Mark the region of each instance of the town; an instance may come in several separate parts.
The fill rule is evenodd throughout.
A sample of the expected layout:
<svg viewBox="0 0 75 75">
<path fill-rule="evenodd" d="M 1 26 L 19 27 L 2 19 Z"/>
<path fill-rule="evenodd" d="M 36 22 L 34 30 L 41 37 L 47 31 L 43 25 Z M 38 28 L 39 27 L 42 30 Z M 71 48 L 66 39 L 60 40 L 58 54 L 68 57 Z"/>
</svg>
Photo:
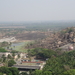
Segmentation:
<svg viewBox="0 0 75 75">
<path fill-rule="evenodd" d="M 2 66 L 9 66 L 10 67 L 11 66 L 11 67 L 15 67 L 19 69 L 20 73 L 24 71 L 25 72 L 26 71 L 26 72 L 29 72 L 29 70 L 36 70 L 37 68 L 38 70 L 42 70 L 43 67 L 44 67 L 44 65 L 47 63 L 45 61 L 39 60 L 36 59 L 36 57 L 29 57 L 27 53 L 23 53 L 23 52 L 17 52 L 17 51 L 11 50 L 7 48 L 7 52 L 0 52 L 0 59 L 2 60 L 0 61 L 0 67 L 2 67 Z M 7 42 L 9 45 L 11 43 L 17 42 L 17 39 L 15 37 L 9 37 L 9 38 L 6 38 L 4 37 L 3 39 L 0 39 L 0 44 L 1 42 Z M 14 65 L 10 65 L 9 60 L 12 60 L 13 59 L 16 63 Z M 6 61 L 8 62 L 6 63 Z M 6 47 L 5 48 L 6 49 Z M 4 59 L 5 59 L 5 60 Z M 4 60 L 4 61 L 3 60 Z"/>
</svg>

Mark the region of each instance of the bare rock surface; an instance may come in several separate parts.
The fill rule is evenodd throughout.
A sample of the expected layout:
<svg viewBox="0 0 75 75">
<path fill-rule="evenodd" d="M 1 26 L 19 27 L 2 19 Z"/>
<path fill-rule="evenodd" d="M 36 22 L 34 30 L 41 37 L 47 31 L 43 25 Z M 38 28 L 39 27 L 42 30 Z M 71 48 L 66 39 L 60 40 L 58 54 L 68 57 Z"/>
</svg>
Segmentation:
<svg viewBox="0 0 75 75">
<path fill-rule="evenodd" d="M 37 48 L 37 47 L 41 48 L 54 49 L 61 48 L 65 48 L 66 50 L 66 47 L 68 50 L 68 47 L 71 43 L 74 47 L 75 45 L 75 27 L 69 27 L 59 32 L 55 33 L 48 33 L 49 35 L 50 36 L 46 38 L 41 40 L 38 42 L 37 42 L 31 46 L 28 47 L 30 48 Z M 67 47 L 65 46 L 67 45 Z"/>
</svg>

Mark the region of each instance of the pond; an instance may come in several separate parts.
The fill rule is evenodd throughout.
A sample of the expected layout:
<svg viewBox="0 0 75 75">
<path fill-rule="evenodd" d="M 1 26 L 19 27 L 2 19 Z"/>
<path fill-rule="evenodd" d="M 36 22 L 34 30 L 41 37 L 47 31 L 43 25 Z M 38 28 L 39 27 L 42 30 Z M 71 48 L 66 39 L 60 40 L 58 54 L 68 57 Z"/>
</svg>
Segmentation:
<svg viewBox="0 0 75 75">
<path fill-rule="evenodd" d="M 17 43 L 13 43 L 7 47 L 5 47 L 5 49 L 10 50 L 14 50 L 22 52 L 27 52 L 27 48 L 26 50 L 25 47 L 29 42 L 19 42 Z"/>
<path fill-rule="evenodd" d="M 16 46 L 21 46 L 25 44 L 25 42 L 21 42 L 17 43 L 13 43 L 12 42 L 11 47 Z"/>
</svg>

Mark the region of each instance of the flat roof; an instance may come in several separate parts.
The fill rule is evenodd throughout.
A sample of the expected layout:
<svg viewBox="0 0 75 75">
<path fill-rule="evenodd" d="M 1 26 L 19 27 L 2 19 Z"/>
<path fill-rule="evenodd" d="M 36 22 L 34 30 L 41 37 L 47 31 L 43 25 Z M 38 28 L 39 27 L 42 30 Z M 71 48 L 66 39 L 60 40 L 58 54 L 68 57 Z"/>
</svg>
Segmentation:
<svg viewBox="0 0 75 75">
<path fill-rule="evenodd" d="M 21 62 L 24 63 L 44 63 L 41 61 L 37 62 L 33 62 L 27 61 L 29 62 L 26 61 Z"/>
</svg>

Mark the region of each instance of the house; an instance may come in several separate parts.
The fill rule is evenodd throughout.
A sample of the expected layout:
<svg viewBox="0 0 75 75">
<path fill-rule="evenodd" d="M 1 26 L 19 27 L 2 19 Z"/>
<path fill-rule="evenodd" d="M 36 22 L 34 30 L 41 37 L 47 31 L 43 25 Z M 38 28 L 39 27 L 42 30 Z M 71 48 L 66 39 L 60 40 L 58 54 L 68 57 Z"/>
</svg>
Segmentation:
<svg viewBox="0 0 75 75">
<path fill-rule="evenodd" d="M 9 53 L 11 56 L 11 53 L 9 52 L 0 52 L 0 57 L 1 59 L 2 55 L 6 55 L 4 56 L 7 57 Z"/>
<path fill-rule="evenodd" d="M 26 58 L 26 54 L 24 53 L 15 53 L 14 59 L 18 59 L 18 54 L 20 57 L 20 59 L 25 58 Z"/>
</svg>

